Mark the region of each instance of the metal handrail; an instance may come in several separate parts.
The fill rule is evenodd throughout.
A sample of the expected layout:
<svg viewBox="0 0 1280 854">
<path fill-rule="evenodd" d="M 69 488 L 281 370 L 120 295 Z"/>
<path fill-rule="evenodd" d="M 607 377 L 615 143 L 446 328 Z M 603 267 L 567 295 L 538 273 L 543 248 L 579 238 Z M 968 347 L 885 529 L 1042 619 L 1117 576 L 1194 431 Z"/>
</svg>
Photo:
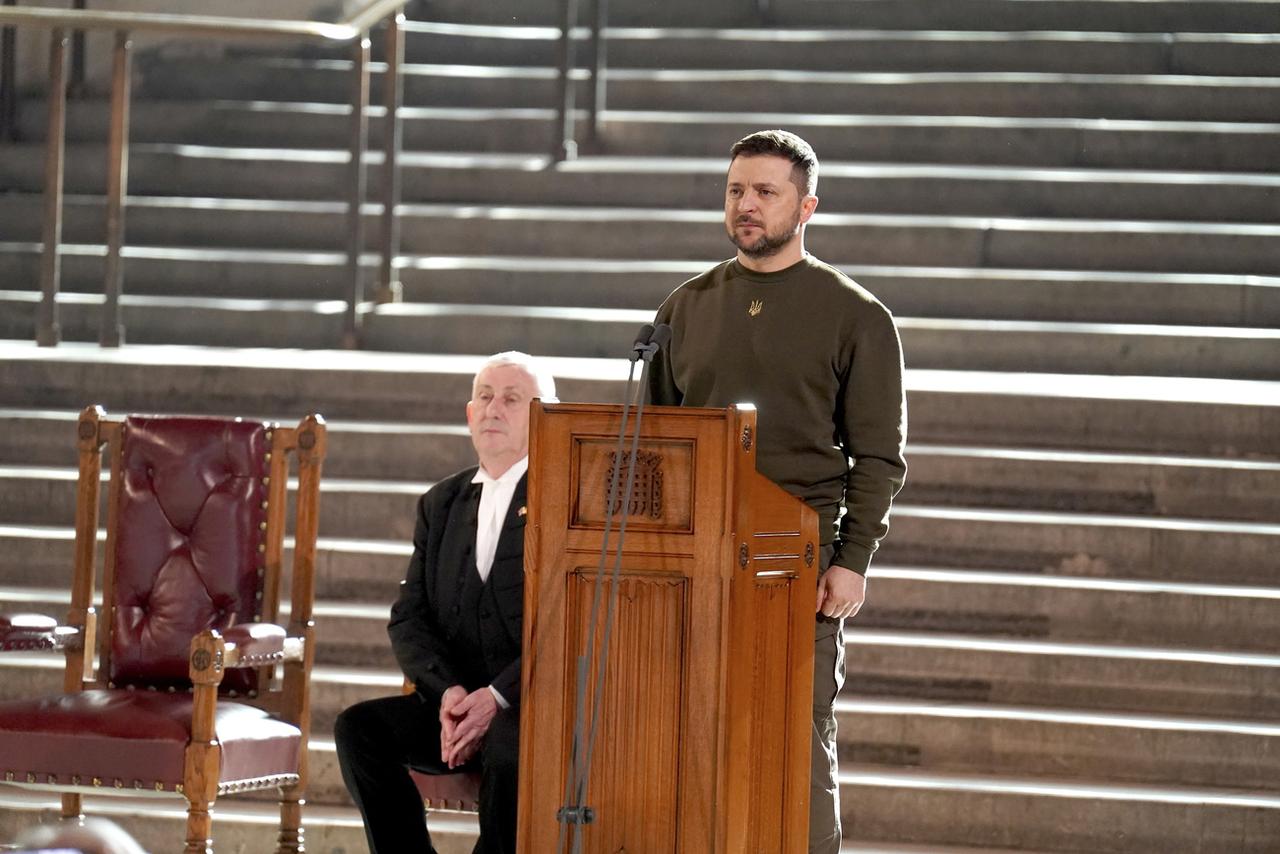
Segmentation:
<svg viewBox="0 0 1280 854">
<path fill-rule="evenodd" d="M 343 20 L 335 23 L 282 19 L 246 19 L 223 16 L 131 12 L 108 10 L 84 10 L 31 7 L 7 7 L 0 10 L 0 25 L 30 25 L 52 28 L 93 30 L 164 31 L 190 35 L 242 37 L 262 36 L 345 42 L 362 35 L 385 18 L 403 8 L 410 0 L 372 0 Z"/>
<path fill-rule="evenodd" d="M 60 338 L 57 297 L 59 291 L 66 106 L 66 52 L 68 31 L 103 30 L 115 32 L 108 165 L 107 224 L 104 298 L 99 341 L 103 347 L 120 346 L 125 338 L 119 303 L 123 279 L 124 200 L 127 194 L 131 47 L 130 35 L 137 30 L 226 39 L 266 37 L 352 43 L 354 75 L 351 90 L 351 125 L 347 187 L 347 266 L 349 289 L 342 345 L 358 347 L 363 296 L 360 259 L 363 248 L 362 204 L 365 193 L 364 157 L 368 139 L 370 29 L 386 19 L 388 73 L 384 77 L 384 100 L 386 105 L 380 278 L 374 298 L 381 303 L 399 299 L 400 285 L 392 279 L 399 238 L 395 214 L 399 196 L 398 162 L 402 89 L 404 0 L 372 0 L 338 23 L 272 19 L 250 20 L 216 16 L 50 8 L 0 7 L 0 27 L 33 26 L 51 29 L 41 289 L 42 297 L 37 317 L 36 341 L 40 346 L 56 346 Z M 6 100 L 0 109 L 10 123 L 12 106 Z"/>
<path fill-rule="evenodd" d="M 573 31 L 579 15 L 578 0 L 560 0 L 561 34 L 558 49 L 559 61 L 557 119 L 551 150 L 552 163 L 575 159 L 578 152 L 575 129 L 575 85 L 573 74 L 575 68 Z M 605 72 L 607 63 L 605 35 L 608 13 L 608 0 L 595 0 L 590 31 L 589 55 L 588 122 L 587 139 L 589 147 L 596 148 L 600 146 L 600 116 L 605 108 L 606 86 Z"/>
</svg>

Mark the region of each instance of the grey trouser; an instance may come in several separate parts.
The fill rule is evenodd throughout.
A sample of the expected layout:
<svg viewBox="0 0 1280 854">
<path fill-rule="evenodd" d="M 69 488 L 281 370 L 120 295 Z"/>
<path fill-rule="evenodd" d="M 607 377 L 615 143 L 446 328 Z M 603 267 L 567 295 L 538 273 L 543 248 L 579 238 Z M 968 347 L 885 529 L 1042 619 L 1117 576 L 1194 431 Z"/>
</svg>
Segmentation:
<svg viewBox="0 0 1280 854">
<path fill-rule="evenodd" d="M 843 620 L 826 617 L 819 613 L 816 617 L 813 698 L 812 757 L 811 764 L 809 854 L 838 854 L 842 839 L 837 756 L 837 727 L 833 703 L 844 681 L 845 659 L 843 636 Z M 825 570 L 834 552 L 832 546 L 822 548 L 821 568 Z"/>
</svg>

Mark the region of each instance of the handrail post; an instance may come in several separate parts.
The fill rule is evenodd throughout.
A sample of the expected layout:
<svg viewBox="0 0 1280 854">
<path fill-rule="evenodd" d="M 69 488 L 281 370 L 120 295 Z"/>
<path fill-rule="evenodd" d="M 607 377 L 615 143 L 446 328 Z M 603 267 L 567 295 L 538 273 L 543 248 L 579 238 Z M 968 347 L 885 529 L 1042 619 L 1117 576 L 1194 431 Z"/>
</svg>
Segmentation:
<svg viewBox="0 0 1280 854">
<path fill-rule="evenodd" d="M 342 347 L 353 350 L 358 347 L 361 322 L 360 312 L 363 301 L 363 288 L 361 269 L 364 236 L 362 208 L 365 194 L 364 154 L 366 149 L 368 124 L 370 40 L 366 32 L 352 43 L 353 74 L 351 86 L 351 114 L 349 148 L 348 191 L 348 244 L 347 273 L 349 288 L 349 298 L 344 324 Z"/>
<path fill-rule="evenodd" d="M 120 31 L 116 34 L 114 51 L 110 133 L 107 171 L 106 254 L 103 307 L 100 322 L 100 345 L 104 347 L 120 347 L 124 341 L 124 327 L 121 321 L 120 307 L 123 273 L 121 254 L 123 244 L 125 215 L 124 206 L 128 183 L 131 45 L 128 32 Z"/>
<path fill-rule="evenodd" d="M 84 30 L 78 29 L 73 32 L 71 43 L 70 76 L 68 87 L 68 95 L 73 98 L 83 96 L 85 87 L 85 54 L 86 36 Z M 78 11 L 86 10 L 86 0 L 74 0 L 72 7 Z"/>
<path fill-rule="evenodd" d="M 600 113 L 605 110 L 606 94 L 605 76 L 607 64 L 607 52 L 605 39 L 608 11 L 608 0 L 595 0 L 595 13 L 591 33 L 591 79 L 588 135 L 593 147 L 598 149 L 600 141 Z"/>
<path fill-rule="evenodd" d="M 560 47 L 560 66 L 559 71 L 560 93 L 557 133 L 557 137 L 553 142 L 551 157 L 555 163 L 576 158 L 577 153 L 574 129 L 574 106 L 575 96 L 573 78 L 574 60 L 573 29 L 577 19 L 577 0 L 562 0 L 562 29 Z"/>
<path fill-rule="evenodd" d="M 384 79 L 385 125 L 383 143 L 384 157 L 382 187 L 382 199 L 383 205 L 380 256 L 380 272 L 375 297 L 377 303 L 401 302 L 404 289 L 396 274 L 395 261 L 399 246 L 399 223 L 397 211 L 401 195 L 398 158 L 402 143 L 402 127 L 400 108 L 403 98 L 403 79 L 401 74 L 404 52 L 403 12 L 388 17 L 387 23 L 385 52 L 387 65 Z"/>
<path fill-rule="evenodd" d="M 0 29 L 0 141 L 17 141 L 19 137 L 17 126 L 16 68 L 16 26 L 6 26 Z M 16 0 L 0 0 L 0 6 L 6 7 L 15 5 Z"/>
<path fill-rule="evenodd" d="M 36 338 L 38 346 L 56 346 L 60 339 L 57 299 L 60 281 L 60 249 L 62 228 L 63 174 L 65 152 L 66 62 L 67 34 L 63 28 L 55 28 L 51 35 L 48 104 L 44 198 L 43 247 L 41 270 L 42 297 L 37 322 Z"/>
</svg>

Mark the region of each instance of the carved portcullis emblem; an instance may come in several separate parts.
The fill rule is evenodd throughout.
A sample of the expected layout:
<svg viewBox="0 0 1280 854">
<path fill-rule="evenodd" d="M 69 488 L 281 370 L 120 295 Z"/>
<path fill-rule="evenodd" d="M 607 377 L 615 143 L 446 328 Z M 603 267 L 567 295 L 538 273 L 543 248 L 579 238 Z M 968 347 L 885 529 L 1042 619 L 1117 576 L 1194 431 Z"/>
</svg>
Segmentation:
<svg viewBox="0 0 1280 854">
<path fill-rule="evenodd" d="M 655 520 L 662 519 L 663 484 L 662 455 L 654 451 L 640 450 L 637 455 L 635 476 L 630 498 L 625 504 L 627 516 L 646 516 Z M 621 462 L 621 468 L 617 473 L 617 488 L 620 496 L 625 487 L 628 474 L 626 463 L 628 455 L 624 453 L 620 456 L 615 452 L 610 455 L 611 460 L 605 485 L 605 495 L 607 504 L 608 486 Z M 616 500 L 612 509 L 615 514 L 622 512 L 623 502 L 621 497 Z"/>
</svg>

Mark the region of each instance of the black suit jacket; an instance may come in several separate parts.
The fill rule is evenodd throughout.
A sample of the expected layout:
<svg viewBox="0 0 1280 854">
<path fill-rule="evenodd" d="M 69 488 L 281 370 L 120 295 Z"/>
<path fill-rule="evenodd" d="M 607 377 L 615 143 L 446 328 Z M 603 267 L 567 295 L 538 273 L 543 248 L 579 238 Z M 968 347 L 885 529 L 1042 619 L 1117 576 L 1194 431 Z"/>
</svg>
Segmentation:
<svg viewBox="0 0 1280 854">
<path fill-rule="evenodd" d="M 388 631 L 398 663 L 420 693 L 437 701 L 449 686 L 461 684 L 470 692 L 483 686 L 475 683 L 477 670 L 515 708 L 520 700 L 523 593 L 523 554 L 527 477 L 518 482 L 499 538 L 493 564 L 479 608 L 481 650 L 479 662 L 472 657 L 477 652 L 460 649 L 456 640 L 462 619 L 476 619 L 476 614 L 462 614 L 461 601 L 466 573 L 476 573 L 474 552 L 480 485 L 470 483 L 478 468 L 473 467 L 439 482 L 419 499 L 412 557 L 396 603 L 392 608 Z"/>
</svg>

